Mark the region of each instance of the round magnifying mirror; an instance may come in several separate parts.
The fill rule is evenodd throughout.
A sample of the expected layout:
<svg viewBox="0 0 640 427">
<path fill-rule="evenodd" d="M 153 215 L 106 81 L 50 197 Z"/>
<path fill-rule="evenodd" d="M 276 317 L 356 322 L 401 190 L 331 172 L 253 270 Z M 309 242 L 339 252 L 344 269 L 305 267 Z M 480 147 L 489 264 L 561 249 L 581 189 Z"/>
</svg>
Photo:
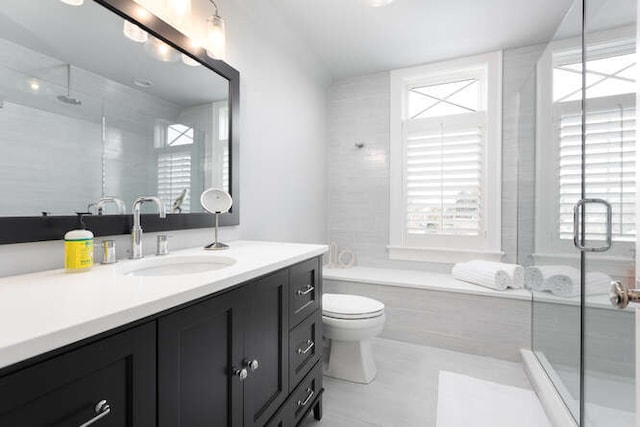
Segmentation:
<svg viewBox="0 0 640 427">
<path fill-rule="evenodd" d="M 230 194 L 225 191 L 221 189 L 215 188 L 209 188 L 202 193 L 200 199 L 201 204 L 203 208 L 207 211 L 211 213 L 220 213 L 227 212 L 231 207 L 233 202 Z"/>
</svg>

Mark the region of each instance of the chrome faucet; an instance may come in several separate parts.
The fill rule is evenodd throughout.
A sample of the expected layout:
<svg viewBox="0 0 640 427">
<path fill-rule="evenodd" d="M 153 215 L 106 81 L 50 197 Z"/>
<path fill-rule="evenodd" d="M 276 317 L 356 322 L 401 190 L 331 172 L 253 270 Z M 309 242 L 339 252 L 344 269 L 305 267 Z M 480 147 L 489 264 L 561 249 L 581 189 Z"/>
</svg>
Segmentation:
<svg viewBox="0 0 640 427">
<path fill-rule="evenodd" d="M 124 202 L 120 199 L 112 196 L 106 196 L 108 197 L 103 197 L 99 199 L 95 206 L 96 206 L 96 210 L 98 215 L 102 215 L 104 206 L 108 203 L 114 203 L 116 206 L 118 215 L 125 215 L 126 211 Z"/>
<path fill-rule="evenodd" d="M 133 225 L 131 233 L 132 239 L 132 244 L 131 259 L 138 259 L 143 258 L 142 243 L 142 237 L 143 231 L 140 224 L 141 207 L 144 202 L 154 202 L 158 208 L 160 218 L 166 218 L 165 206 L 160 198 L 153 196 L 144 196 L 136 199 L 133 205 Z"/>
</svg>

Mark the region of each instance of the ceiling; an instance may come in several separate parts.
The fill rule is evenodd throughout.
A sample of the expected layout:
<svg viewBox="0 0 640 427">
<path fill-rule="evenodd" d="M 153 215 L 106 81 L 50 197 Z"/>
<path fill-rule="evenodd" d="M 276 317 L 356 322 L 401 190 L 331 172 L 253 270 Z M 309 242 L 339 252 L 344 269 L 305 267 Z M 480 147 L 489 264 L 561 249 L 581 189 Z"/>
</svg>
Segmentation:
<svg viewBox="0 0 640 427">
<path fill-rule="evenodd" d="M 228 81 L 203 66 L 193 67 L 185 65 L 180 61 L 172 63 L 161 62 L 146 54 L 143 45 L 127 39 L 122 33 L 123 19 L 90 0 L 80 7 L 69 6 L 59 1 L 2 0 L 4 9 L 0 13 L 0 38 L 9 41 L 1 44 L 0 56 L 3 60 L 2 64 L 24 74 L 44 79 L 58 86 L 66 87 L 66 64 L 71 64 L 74 70 L 73 86 L 91 96 L 99 97 L 108 96 L 116 90 L 137 90 L 142 96 L 149 95 L 182 107 L 202 104 L 228 98 Z M 134 85 L 134 80 L 147 80 L 153 83 L 151 87 L 142 89 Z M 3 82 L 1 86 L 7 86 L 10 82 Z M 117 88 L 117 83 L 127 88 Z M 21 51 L 12 53 L 12 49 Z M 15 46 L 10 48 L 12 42 Z"/>
<path fill-rule="evenodd" d="M 366 0 L 271 0 L 273 4 L 328 67 L 334 78 L 341 78 L 392 69 L 485 52 L 531 45 L 548 41 L 571 4 L 572 0 L 397 0 L 385 7 L 373 8 L 368 6 Z"/>
</svg>

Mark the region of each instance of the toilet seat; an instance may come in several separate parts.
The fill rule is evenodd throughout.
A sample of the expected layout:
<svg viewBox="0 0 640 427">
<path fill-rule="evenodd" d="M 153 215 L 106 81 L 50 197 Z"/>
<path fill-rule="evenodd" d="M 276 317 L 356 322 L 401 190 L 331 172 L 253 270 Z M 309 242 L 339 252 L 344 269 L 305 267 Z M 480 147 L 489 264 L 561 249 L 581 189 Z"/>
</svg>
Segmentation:
<svg viewBox="0 0 640 427">
<path fill-rule="evenodd" d="M 384 304 L 373 299 L 361 296 L 340 294 L 323 294 L 323 308 L 322 312 L 323 316 L 336 319 L 367 319 L 379 317 L 384 315 Z"/>
</svg>

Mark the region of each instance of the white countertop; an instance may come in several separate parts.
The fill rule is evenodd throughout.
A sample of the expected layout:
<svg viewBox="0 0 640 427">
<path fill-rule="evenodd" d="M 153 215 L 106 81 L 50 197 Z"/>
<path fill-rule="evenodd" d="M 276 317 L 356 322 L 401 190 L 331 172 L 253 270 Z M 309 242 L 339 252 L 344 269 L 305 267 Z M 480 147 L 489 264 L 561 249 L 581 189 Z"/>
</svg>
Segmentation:
<svg viewBox="0 0 640 427">
<path fill-rule="evenodd" d="M 206 296 L 287 266 L 326 253 L 326 245 L 297 244 L 269 242 L 236 241 L 230 243 L 230 249 L 223 251 L 206 251 L 201 248 L 177 251 L 162 258 L 190 255 L 231 257 L 236 260 L 235 264 L 219 270 L 173 276 L 124 276 L 121 271 L 140 260 L 124 260 L 112 265 L 97 265 L 89 272 L 70 274 L 61 269 L 0 278 L 0 369 L 21 361 L 163 311 L 198 298 Z"/>
</svg>

